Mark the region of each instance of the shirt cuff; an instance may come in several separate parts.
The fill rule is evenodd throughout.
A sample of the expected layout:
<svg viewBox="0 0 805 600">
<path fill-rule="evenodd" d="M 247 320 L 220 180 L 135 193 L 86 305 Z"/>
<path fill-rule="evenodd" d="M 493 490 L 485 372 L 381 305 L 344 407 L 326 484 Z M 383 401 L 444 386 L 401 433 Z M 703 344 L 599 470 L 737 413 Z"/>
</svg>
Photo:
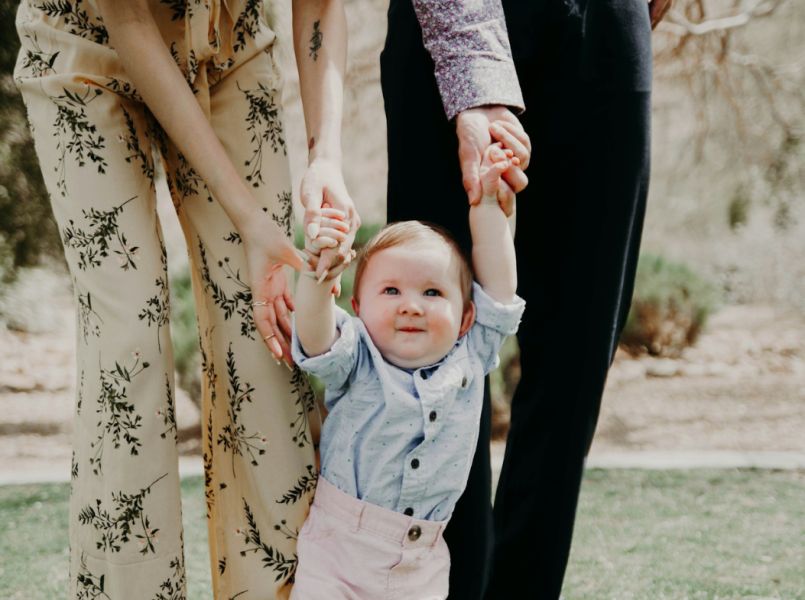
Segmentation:
<svg viewBox="0 0 805 600">
<path fill-rule="evenodd" d="M 491 105 L 505 105 L 518 114 L 524 111 L 524 102 L 516 71 L 512 62 L 484 56 L 475 57 L 468 65 L 465 57 L 456 56 L 443 59 L 438 66 L 435 74 L 443 104 L 448 120 L 455 118 L 460 112 L 472 108 Z"/>
<path fill-rule="evenodd" d="M 517 332 L 525 307 L 525 301 L 517 295 L 512 303 L 505 304 L 497 301 L 487 294 L 477 282 L 473 282 L 473 299 L 476 309 L 476 323 L 499 332 L 505 336 L 513 335 Z"/>
<path fill-rule="evenodd" d="M 321 379 L 326 385 L 331 384 L 341 386 L 345 382 L 355 363 L 357 355 L 356 349 L 358 333 L 352 321 L 352 317 L 341 308 L 335 306 L 336 326 L 339 334 L 329 350 L 321 354 L 310 357 L 303 350 L 296 331 L 295 316 L 293 318 L 293 328 L 291 348 L 293 360 L 303 370 Z"/>
</svg>

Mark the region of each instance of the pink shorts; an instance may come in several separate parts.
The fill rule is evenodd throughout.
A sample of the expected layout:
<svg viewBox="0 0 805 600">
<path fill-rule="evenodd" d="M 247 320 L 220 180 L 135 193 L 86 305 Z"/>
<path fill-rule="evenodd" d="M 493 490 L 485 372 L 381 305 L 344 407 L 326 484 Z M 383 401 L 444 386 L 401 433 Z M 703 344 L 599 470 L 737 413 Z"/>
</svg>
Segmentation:
<svg viewBox="0 0 805 600">
<path fill-rule="evenodd" d="M 291 600 L 444 600 L 448 593 L 450 555 L 442 536 L 446 521 L 419 520 L 354 498 L 320 477 L 310 513 L 298 535 L 297 552 L 299 560 Z"/>
</svg>

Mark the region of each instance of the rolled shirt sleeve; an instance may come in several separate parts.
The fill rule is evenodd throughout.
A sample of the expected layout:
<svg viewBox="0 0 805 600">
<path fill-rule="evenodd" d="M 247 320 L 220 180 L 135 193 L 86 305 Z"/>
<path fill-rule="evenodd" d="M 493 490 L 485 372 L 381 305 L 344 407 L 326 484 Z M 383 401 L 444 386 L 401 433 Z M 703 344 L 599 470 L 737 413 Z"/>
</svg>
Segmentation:
<svg viewBox="0 0 805 600">
<path fill-rule="evenodd" d="M 435 76 L 447 117 L 450 121 L 463 110 L 484 105 L 506 105 L 520 112 L 525 107 L 513 61 L 505 20 L 500 0 L 412 0 L 415 11 L 422 30 L 424 44 L 435 64 Z"/>
<path fill-rule="evenodd" d="M 473 282 L 473 299 L 476 309 L 476 317 L 475 322 L 468 332 L 469 339 L 468 343 L 482 362 L 485 374 L 495 369 L 499 363 L 498 353 L 506 337 L 513 335 L 517 332 L 525 307 L 525 301 L 517 295 L 512 303 L 506 304 L 497 301 L 490 297 L 477 282 Z"/>
<path fill-rule="evenodd" d="M 360 337 L 357 331 L 352 317 L 341 308 L 335 306 L 336 314 L 336 324 L 339 334 L 327 352 L 311 357 L 306 355 L 303 350 L 297 334 L 296 325 L 294 319 L 291 350 L 293 359 L 301 369 L 321 379 L 328 391 L 334 392 L 326 395 L 327 399 L 341 397 L 336 393 L 347 385 L 350 376 L 358 362 Z"/>
</svg>

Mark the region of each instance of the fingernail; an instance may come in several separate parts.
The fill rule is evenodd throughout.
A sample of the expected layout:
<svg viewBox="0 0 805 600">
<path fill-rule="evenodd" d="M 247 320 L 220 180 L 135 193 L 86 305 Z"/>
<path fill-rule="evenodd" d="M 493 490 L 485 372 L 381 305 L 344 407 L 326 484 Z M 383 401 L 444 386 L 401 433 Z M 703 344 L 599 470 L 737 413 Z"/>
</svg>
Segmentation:
<svg viewBox="0 0 805 600">
<path fill-rule="evenodd" d="M 286 362 L 283 361 L 282 364 L 291 372 L 293 372 L 293 368 Z"/>
<path fill-rule="evenodd" d="M 317 281 L 317 283 L 321 284 L 326 278 L 329 273 L 329 270 L 325 269 L 320 276 Z"/>
<path fill-rule="evenodd" d="M 311 238 L 315 238 L 318 234 L 320 226 L 318 222 L 312 222 L 308 224 L 306 231 L 307 231 L 307 235 Z"/>
</svg>

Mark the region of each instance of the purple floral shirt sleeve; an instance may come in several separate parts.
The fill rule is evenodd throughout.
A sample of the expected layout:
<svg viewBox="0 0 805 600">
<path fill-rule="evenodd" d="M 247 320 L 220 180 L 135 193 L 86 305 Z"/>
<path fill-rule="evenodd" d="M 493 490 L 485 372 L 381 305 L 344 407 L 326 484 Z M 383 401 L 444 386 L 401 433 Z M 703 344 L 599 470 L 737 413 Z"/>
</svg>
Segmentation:
<svg viewBox="0 0 805 600">
<path fill-rule="evenodd" d="M 413 0 L 413 5 L 423 33 L 424 44 L 434 60 L 436 78 L 447 117 L 451 119 L 465 109 L 492 104 L 505 105 L 520 111 L 525 108 L 512 58 L 504 16 L 500 0 Z"/>
</svg>

